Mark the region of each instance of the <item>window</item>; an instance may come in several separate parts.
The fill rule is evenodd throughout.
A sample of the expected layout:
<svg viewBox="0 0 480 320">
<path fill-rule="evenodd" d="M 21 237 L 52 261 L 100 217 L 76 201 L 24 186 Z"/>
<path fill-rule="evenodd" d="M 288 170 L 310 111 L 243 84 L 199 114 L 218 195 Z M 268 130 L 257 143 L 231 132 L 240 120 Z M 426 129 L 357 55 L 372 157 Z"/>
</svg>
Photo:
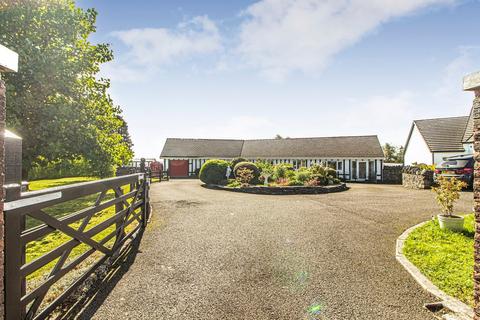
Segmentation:
<svg viewBox="0 0 480 320">
<path fill-rule="evenodd" d="M 343 162 L 341 161 L 337 161 L 337 169 L 338 171 L 342 171 L 343 169 Z"/>
</svg>

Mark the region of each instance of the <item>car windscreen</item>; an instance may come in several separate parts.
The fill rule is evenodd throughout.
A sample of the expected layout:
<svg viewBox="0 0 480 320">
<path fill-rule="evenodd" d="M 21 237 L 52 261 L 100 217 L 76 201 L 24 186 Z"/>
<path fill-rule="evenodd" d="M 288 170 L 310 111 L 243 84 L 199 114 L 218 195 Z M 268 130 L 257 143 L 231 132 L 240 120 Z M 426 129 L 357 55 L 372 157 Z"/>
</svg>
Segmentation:
<svg viewBox="0 0 480 320">
<path fill-rule="evenodd" d="M 467 159 L 463 160 L 449 160 L 442 162 L 438 165 L 438 168 L 462 168 L 466 166 L 469 160 Z"/>
</svg>

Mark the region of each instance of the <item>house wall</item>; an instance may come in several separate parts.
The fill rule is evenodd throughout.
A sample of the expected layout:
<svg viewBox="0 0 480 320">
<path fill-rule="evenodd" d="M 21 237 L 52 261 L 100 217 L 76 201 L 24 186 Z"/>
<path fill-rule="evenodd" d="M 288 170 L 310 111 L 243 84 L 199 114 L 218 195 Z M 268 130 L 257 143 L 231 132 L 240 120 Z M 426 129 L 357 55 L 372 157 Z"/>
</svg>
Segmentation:
<svg viewBox="0 0 480 320">
<path fill-rule="evenodd" d="M 466 154 L 473 154 L 474 152 L 474 150 L 473 143 L 464 143 L 463 146 Z"/>
<path fill-rule="evenodd" d="M 420 133 L 416 125 L 414 125 L 404 155 L 404 161 L 405 165 L 410 165 L 413 163 L 419 163 L 432 164 L 433 162 L 432 154 L 429 148 L 424 139 Z"/>
<path fill-rule="evenodd" d="M 275 165 L 282 163 L 287 163 L 292 164 L 294 168 L 307 167 L 317 164 L 325 166 L 330 165 L 336 169 L 338 178 L 348 181 L 372 181 L 371 177 L 377 177 L 372 180 L 378 181 L 382 181 L 383 164 L 383 160 L 376 158 L 336 158 L 332 159 L 326 158 L 320 158 L 316 159 L 312 158 L 299 158 L 289 159 L 274 158 L 272 159 L 260 159 L 263 160 L 268 161 Z M 169 160 L 189 160 L 189 176 L 195 176 L 198 172 L 203 164 L 209 159 L 205 158 L 169 158 L 164 160 L 164 170 L 169 170 Z M 352 173 L 352 161 L 361 162 L 366 162 L 366 179 L 359 179 L 359 168 L 357 164 L 354 175 Z M 259 159 L 248 159 L 250 161 L 255 162 Z M 225 160 L 230 161 L 233 159 L 222 159 Z M 370 172 L 373 167 L 374 172 Z"/>
</svg>

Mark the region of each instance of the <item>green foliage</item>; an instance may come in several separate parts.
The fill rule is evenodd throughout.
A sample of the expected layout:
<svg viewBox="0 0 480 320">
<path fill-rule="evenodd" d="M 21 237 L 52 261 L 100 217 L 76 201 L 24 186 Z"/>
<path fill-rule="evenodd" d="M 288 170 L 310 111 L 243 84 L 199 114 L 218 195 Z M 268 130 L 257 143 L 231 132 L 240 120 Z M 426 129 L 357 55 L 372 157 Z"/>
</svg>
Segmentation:
<svg viewBox="0 0 480 320">
<path fill-rule="evenodd" d="M 240 187 L 241 185 L 241 184 L 238 180 L 234 179 L 229 179 L 228 182 L 227 187 L 236 188 Z"/>
<path fill-rule="evenodd" d="M 305 167 L 302 167 L 295 171 L 294 181 L 301 183 L 302 185 L 308 181 L 312 178 L 312 171 Z"/>
<path fill-rule="evenodd" d="M 401 146 L 398 147 L 388 143 L 386 143 L 383 147 L 384 154 L 386 163 L 403 163 L 404 159 L 404 148 L 405 147 Z"/>
<path fill-rule="evenodd" d="M 232 171 L 238 163 L 242 162 L 246 162 L 249 160 L 240 157 L 239 158 L 235 158 L 231 161 L 231 165 Z"/>
<path fill-rule="evenodd" d="M 306 183 L 295 179 L 292 179 L 288 181 L 287 185 L 292 186 L 302 186 Z"/>
<path fill-rule="evenodd" d="M 276 180 L 284 179 L 288 179 L 293 177 L 295 173 L 294 172 L 292 164 L 285 163 L 281 163 L 274 166 L 274 177 L 272 177 Z"/>
<path fill-rule="evenodd" d="M 84 10 L 75 6 L 74 0 L 42 0 L 18 1 L 0 0 L 0 19 L 1 43 L 11 49 L 19 53 L 19 72 L 4 75 L 7 87 L 7 124 L 23 137 L 23 167 L 27 173 L 34 166 L 43 167 L 66 160 L 85 159 L 105 177 L 112 171 L 112 167 L 124 164 L 131 160 L 133 154 L 127 125 L 122 117 L 120 108 L 114 104 L 107 92 L 111 82 L 107 79 L 97 77 L 101 64 L 112 60 L 114 55 L 107 44 L 91 44 L 87 38 L 95 31 L 96 11 L 92 9 Z"/>
<path fill-rule="evenodd" d="M 447 178 L 443 176 L 439 176 L 437 179 L 438 187 L 433 187 L 432 190 L 436 195 L 436 199 L 441 209 L 445 214 L 449 216 L 453 214 L 454 203 L 459 199 L 461 190 L 467 187 L 466 183 L 453 177 L 451 178 Z"/>
<path fill-rule="evenodd" d="M 251 183 L 256 184 L 260 181 L 258 179 L 260 175 L 260 171 L 259 169 L 254 163 L 250 162 L 240 162 L 236 164 L 233 170 L 235 177 L 239 176 L 238 175 L 238 171 L 241 169 L 246 168 L 252 171 L 253 176 L 254 176 L 251 182 Z"/>
<path fill-rule="evenodd" d="M 246 167 L 241 167 L 237 169 L 236 174 L 236 178 L 241 184 L 241 186 L 247 186 L 251 184 L 251 182 L 255 179 L 253 170 L 250 169 Z"/>
<path fill-rule="evenodd" d="M 435 164 L 430 165 L 423 163 L 416 163 L 416 162 L 411 165 L 414 167 L 416 167 L 420 169 L 420 170 L 433 171 L 434 171 L 436 167 Z"/>
<path fill-rule="evenodd" d="M 225 184 L 227 179 L 226 176 L 226 172 L 229 165 L 229 162 L 223 160 L 219 160 L 213 159 L 215 160 L 207 160 L 202 166 L 199 173 L 199 177 L 201 181 L 207 184 Z"/>
<path fill-rule="evenodd" d="M 405 242 L 404 249 L 404 254 L 412 263 L 418 267 L 423 274 L 442 290 L 466 303 L 471 306 L 473 305 L 473 269 L 474 261 L 473 257 L 474 253 L 474 215 L 470 214 L 465 217 L 465 230 L 461 233 L 455 232 L 440 228 L 437 220 L 431 221 L 416 229 L 410 234 Z"/>
<path fill-rule="evenodd" d="M 270 162 L 264 161 L 258 161 L 256 164 L 260 171 L 260 182 L 265 183 L 265 185 L 269 185 L 268 184 L 270 177 L 272 177 L 274 173 L 274 167 Z"/>
<path fill-rule="evenodd" d="M 39 164 L 35 164 L 28 173 L 29 180 L 48 179 L 54 179 L 66 177 L 70 177 L 87 176 L 98 177 L 102 175 L 105 171 L 98 170 L 93 166 L 87 160 L 80 158 L 81 159 L 69 160 L 62 160 L 54 162 L 47 163 L 46 165 L 40 166 Z M 112 171 L 110 175 L 114 173 Z"/>
</svg>

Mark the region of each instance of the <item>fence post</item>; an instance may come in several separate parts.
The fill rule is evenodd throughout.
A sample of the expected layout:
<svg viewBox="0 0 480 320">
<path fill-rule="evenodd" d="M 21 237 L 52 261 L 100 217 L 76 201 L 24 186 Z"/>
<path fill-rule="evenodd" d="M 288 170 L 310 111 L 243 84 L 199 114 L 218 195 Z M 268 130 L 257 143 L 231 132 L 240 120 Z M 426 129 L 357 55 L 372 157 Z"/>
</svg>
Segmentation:
<svg viewBox="0 0 480 320">
<path fill-rule="evenodd" d="M 6 251 L 5 260 L 5 319 L 9 320 L 18 319 L 23 319 L 25 315 L 25 309 L 21 306 L 20 302 L 26 291 L 26 278 L 20 275 L 20 269 L 25 263 L 25 246 L 19 246 L 21 233 L 25 230 L 25 225 L 26 219 L 25 215 L 19 214 L 9 214 L 8 211 L 4 214 L 5 224 L 5 253 Z M 19 199 L 21 194 L 21 184 L 10 184 L 3 187 L 6 202 L 14 201 Z"/>
<path fill-rule="evenodd" d="M 146 227 L 150 216 L 149 192 L 150 184 L 149 180 L 146 175 L 144 175 L 143 186 L 143 191 L 142 198 L 144 202 L 142 210 L 143 212 L 143 226 Z"/>
<path fill-rule="evenodd" d="M 6 72 L 16 72 L 18 68 L 18 54 L 1 45 L 0 46 L 0 319 L 3 319 L 5 314 L 5 303 L 6 293 L 4 284 L 6 279 L 5 274 L 5 264 L 4 249 L 5 243 L 4 222 L 4 202 L 5 196 L 3 188 L 4 187 L 5 169 L 5 151 L 4 136 L 6 120 L 6 89 L 4 81 L 1 78 L 1 73 Z"/>
</svg>

